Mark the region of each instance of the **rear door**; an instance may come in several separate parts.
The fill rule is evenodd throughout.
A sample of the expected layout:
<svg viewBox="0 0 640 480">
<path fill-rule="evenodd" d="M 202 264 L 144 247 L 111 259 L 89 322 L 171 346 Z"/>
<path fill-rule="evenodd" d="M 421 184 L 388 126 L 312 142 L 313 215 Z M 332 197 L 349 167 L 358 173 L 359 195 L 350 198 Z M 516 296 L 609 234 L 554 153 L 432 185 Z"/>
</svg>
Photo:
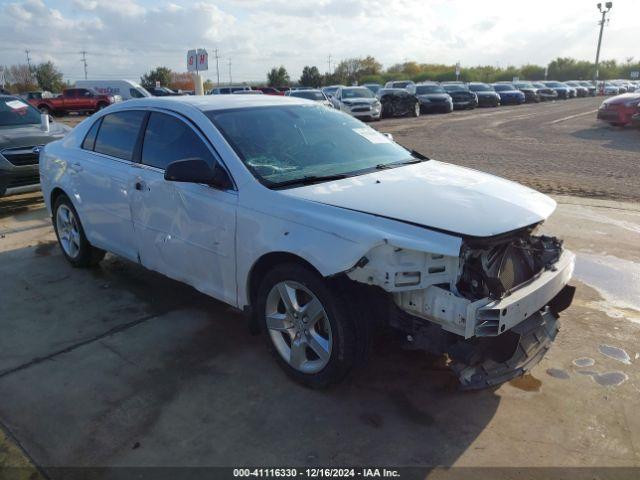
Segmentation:
<svg viewBox="0 0 640 480">
<path fill-rule="evenodd" d="M 139 170 L 135 162 L 136 152 L 143 123 L 147 115 L 144 111 L 131 110 L 118 112 L 107 115 L 96 121 L 89 131 L 83 142 L 82 147 L 86 152 L 81 162 L 72 163 L 69 167 L 79 200 L 78 204 L 81 211 L 83 226 L 91 243 L 102 248 L 135 261 L 138 260 L 137 243 L 135 239 L 131 214 L 130 197 L 134 184 L 135 173 Z"/>
<path fill-rule="evenodd" d="M 165 168 L 173 161 L 197 158 L 205 160 L 214 168 L 223 168 L 219 158 L 202 134 L 187 120 L 173 113 L 153 111 L 149 116 L 141 146 L 141 164 L 135 179 L 136 189 L 131 197 L 132 212 L 141 263 L 148 268 L 158 271 L 170 277 L 187 283 L 204 292 L 228 303 L 236 304 L 235 239 L 237 196 L 236 190 L 223 190 L 200 184 L 171 182 L 164 179 Z"/>
</svg>

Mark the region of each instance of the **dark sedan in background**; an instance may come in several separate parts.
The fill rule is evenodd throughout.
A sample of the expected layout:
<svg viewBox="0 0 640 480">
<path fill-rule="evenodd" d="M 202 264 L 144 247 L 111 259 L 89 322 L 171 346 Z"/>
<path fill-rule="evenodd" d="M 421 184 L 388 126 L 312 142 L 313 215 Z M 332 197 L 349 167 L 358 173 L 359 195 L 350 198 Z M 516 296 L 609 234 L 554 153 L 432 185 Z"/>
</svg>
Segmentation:
<svg viewBox="0 0 640 480">
<path fill-rule="evenodd" d="M 451 96 L 454 109 L 472 109 L 478 107 L 478 97 L 474 92 L 470 91 L 466 85 L 458 82 L 454 83 L 443 83 L 442 86 L 447 93 Z"/>
<path fill-rule="evenodd" d="M 514 82 L 513 85 L 525 95 L 525 101 L 528 103 L 537 103 L 541 101 L 540 97 L 538 93 L 538 89 L 530 82 Z"/>
<path fill-rule="evenodd" d="M 570 88 L 566 85 L 560 82 L 554 81 L 543 81 L 542 84 L 554 90 L 557 94 L 557 99 L 569 99 L 571 96 Z"/>
<path fill-rule="evenodd" d="M 419 117 L 420 113 L 420 104 L 418 100 L 413 94 L 402 88 L 383 88 L 378 91 L 377 97 L 381 104 L 381 118 L 407 116 Z"/>
<path fill-rule="evenodd" d="M 49 142 L 60 139 L 71 129 L 65 125 L 52 121 L 47 125 L 42 123 L 40 112 L 32 106 L 18 97 L 0 95 L 0 197 L 2 196 L 38 190 L 40 182 L 38 161 L 40 149 Z"/>
<path fill-rule="evenodd" d="M 552 88 L 547 86 L 542 83 L 536 82 L 532 82 L 532 85 L 536 88 L 538 96 L 541 101 L 552 101 L 558 99 L 558 93 Z"/>
<path fill-rule="evenodd" d="M 500 97 L 501 105 L 515 104 L 518 105 L 525 103 L 525 94 L 519 90 L 513 85 L 509 83 L 497 83 L 492 85 Z"/>
<path fill-rule="evenodd" d="M 563 82 L 576 90 L 577 97 L 585 97 L 589 96 L 589 89 L 584 86 L 579 82 L 575 81 L 566 81 L 568 82 Z"/>
<path fill-rule="evenodd" d="M 476 82 L 472 82 L 467 85 L 469 90 L 475 93 L 477 97 L 479 107 L 496 107 L 500 105 L 500 97 L 499 95 L 492 86 L 485 83 Z"/>
<path fill-rule="evenodd" d="M 578 81 L 578 83 L 587 89 L 590 96 L 596 96 L 597 94 L 597 89 L 595 85 L 591 82 L 587 81 Z"/>
<path fill-rule="evenodd" d="M 432 112 L 445 113 L 449 113 L 453 111 L 453 101 L 451 97 L 442 86 L 435 83 L 425 83 L 415 85 L 415 95 L 419 102 L 421 110 L 421 112 L 428 113 Z"/>
</svg>

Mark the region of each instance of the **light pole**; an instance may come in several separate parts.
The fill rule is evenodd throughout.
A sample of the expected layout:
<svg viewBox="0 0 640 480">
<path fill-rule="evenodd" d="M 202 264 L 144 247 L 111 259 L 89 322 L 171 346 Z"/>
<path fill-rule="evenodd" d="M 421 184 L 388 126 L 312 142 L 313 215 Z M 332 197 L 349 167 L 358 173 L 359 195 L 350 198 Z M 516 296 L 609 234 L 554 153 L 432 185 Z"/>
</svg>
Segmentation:
<svg viewBox="0 0 640 480">
<path fill-rule="evenodd" d="M 612 2 L 605 2 L 605 9 L 602 8 L 602 3 L 598 3 L 597 6 L 602 16 L 600 23 L 600 29 L 596 57 L 595 64 L 594 81 L 597 87 L 597 80 L 598 82 L 599 73 L 598 69 L 600 52 L 603 33 L 603 30 L 605 23 L 606 14 L 611 10 L 612 6 Z"/>
</svg>

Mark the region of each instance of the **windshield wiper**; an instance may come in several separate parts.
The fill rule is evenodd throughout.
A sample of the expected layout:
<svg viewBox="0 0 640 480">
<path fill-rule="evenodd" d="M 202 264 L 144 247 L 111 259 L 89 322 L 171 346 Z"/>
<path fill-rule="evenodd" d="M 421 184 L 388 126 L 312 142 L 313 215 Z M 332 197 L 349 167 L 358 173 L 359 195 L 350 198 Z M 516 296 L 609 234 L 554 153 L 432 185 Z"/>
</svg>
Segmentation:
<svg viewBox="0 0 640 480">
<path fill-rule="evenodd" d="M 288 180 L 271 184 L 270 187 L 277 188 L 296 185 L 309 185 L 322 182 L 343 179 L 349 176 L 345 174 L 333 174 L 335 175 L 315 176 L 317 175 L 305 176 L 300 178 Z"/>
<path fill-rule="evenodd" d="M 429 160 L 429 158 L 415 151 L 411 151 L 411 153 L 414 158 L 402 161 L 383 164 L 378 164 L 375 168 L 379 170 L 393 168 L 399 166 L 409 165 L 423 162 Z"/>
</svg>

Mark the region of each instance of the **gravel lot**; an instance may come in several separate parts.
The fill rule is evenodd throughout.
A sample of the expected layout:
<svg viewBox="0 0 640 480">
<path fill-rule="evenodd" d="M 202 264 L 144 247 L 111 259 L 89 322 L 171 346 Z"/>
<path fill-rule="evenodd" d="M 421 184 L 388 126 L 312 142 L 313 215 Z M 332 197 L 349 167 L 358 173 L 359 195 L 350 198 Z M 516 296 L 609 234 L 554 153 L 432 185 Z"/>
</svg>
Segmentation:
<svg viewBox="0 0 640 480">
<path fill-rule="evenodd" d="M 509 178 L 547 193 L 635 201 L 640 201 L 640 129 L 611 127 L 596 121 L 596 110 L 602 101 L 600 97 L 544 103 L 456 112 L 446 115 L 429 115 L 414 119 L 392 119 L 373 124 L 381 131 L 392 133 L 396 141 L 436 159 L 475 168 Z"/>
<path fill-rule="evenodd" d="M 381 338 L 370 366 L 357 377 L 326 392 L 311 391 L 290 382 L 267 354 L 261 338 L 249 335 L 243 317 L 231 309 L 186 287 L 111 255 L 95 270 L 74 270 L 63 260 L 38 193 L 0 200 L 0 425 L 10 440 L 51 478 L 68 479 L 68 472 L 54 468 L 73 466 L 358 465 L 504 467 L 640 467 L 640 348 L 637 341 L 640 330 L 640 166 L 640 131 L 596 125 L 594 112 L 601 99 L 580 100 L 382 121 L 373 126 L 394 135 L 397 141 L 438 159 L 497 173 L 554 194 L 560 206 L 544 230 L 562 237 L 578 257 L 576 302 L 562 317 L 561 333 L 546 357 L 530 374 L 492 390 L 462 393 L 440 359 L 402 350 Z M 619 470 L 597 472 L 591 468 L 572 472 L 570 478 L 609 478 Z M 24 458 L 0 455 L 0 466 L 20 465 Z M 485 472 L 484 478 L 510 478 L 514 470 Z M 610 346 L 624 350 L 630 358 L 624 361 L 612 357 Z M 534 470 L 519 478 L 548 478 L 547 472 Z M 624 378 L 620 385 L 607 385 L 608 373 Z M 0 437 L 0 453 L 14 450 Z M 580 367 L 583 356 L 594 361 L 590 367 Z"/>
</svg>

